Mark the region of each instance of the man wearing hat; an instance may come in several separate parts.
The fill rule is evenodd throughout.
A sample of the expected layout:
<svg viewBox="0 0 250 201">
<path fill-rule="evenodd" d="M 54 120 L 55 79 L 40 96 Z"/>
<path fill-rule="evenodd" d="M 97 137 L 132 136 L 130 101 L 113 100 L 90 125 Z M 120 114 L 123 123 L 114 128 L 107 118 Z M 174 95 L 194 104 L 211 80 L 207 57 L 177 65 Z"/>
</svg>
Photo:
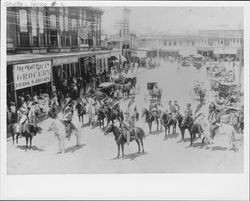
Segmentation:
<svg viewBox="0 0 250 201">
<path fill-rule="evenodd" d="M 74 112 L 72 104 L 69 104 L 65 109 L 65 113 L 62 119 L 64 121 L 66 128 L 67 134 L 69 134 L 65 137 L 68 137 L 69 140 L 71 135 L 71 130 L 72 126 L 71 124 L 73 116 L 73 110 Z"/>
<path fill-rule="evenodd" d="M 20 107 L 18 111 L 19 119 L 18 123 L 21 128 L 20 131 L 21 129 L 21 134 L 22 132 L 23 125 L 28 121 L 28 120 L 26 112 L 26 109 L 23 107 L 21 107 L 21 109 Z"/>
<path fill-rule="evenodd" d="M 220 124 L 220 119 L 219 110 L 217 107 L 216 110 L 215 108 L 209 117 L 210 126 L 209 130 L 210 130 L 211 137 L 213 140 L 216 133 L 216 130 L 219 128 Z"/>
<path fill-rule="evenodd" d="M 128 110 L 123 114 L 125 114 L 125 118 L 122 124 L 122 128 L 124 128 L 123 130 L 125 131 L 127 139 L 127 145 L 129 145 L 131 132 L 133 132 L 134 130 L 135 138 L 138 138 L 136 129 L 135 128 L 135 117 L 136 119 L 135 115 L 132 114 L 131 116 Z"/>
<path fill-rule="evenodd" d="M 16 107 L 15 102 L 11 101 L 10 103 L 9 110 L 10 108 L 11 118 L 11 122 L 16 122 L 17 118 L 16 120 Z"/>
<path fill-rule="evenodd" d="M 179 113 L 180 107 L 176 99 L 174 102 L 173 109 L 172 117 L 174 120 Z"/>
<path fill-rule="evenodd" d="M 189 102 L 186 106 L 186 108 L 184 114 L 184 118 L 191 117 L 193 116 L 193 113 L 191 108 L 191 104 Z"/>
</svg>

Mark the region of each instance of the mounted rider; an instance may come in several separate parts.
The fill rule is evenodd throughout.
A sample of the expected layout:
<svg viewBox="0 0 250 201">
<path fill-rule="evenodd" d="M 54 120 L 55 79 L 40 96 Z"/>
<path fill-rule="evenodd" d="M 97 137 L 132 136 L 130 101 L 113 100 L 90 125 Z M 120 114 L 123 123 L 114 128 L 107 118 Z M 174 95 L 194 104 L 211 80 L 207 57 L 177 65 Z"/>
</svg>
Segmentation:
<svg viewBox="0 0 250 201">
<path fill-rule="evenodd" d="M 189 102 L 186 106 L 186 108 L 184 112 L 184 114 L 183 121 L 187 119 L 188 118 L 193 118 L 193 113 L 191 108 L 191 104 Z"/>
<path fill-rule="evenodd" d="M 67 134 L 66 139 L 68 136 L 68 139 L 70 139 L 72 127 L 72 123 L 74 108 L 73 110 L 73 105 L 70 103 L 65 109 L 64 114 L 62 118 L 63 121 L 65 126 L 66 126 L 66 130 Z"/>
<path fill-rule="evenodd" d="M 23 125 L 26 123 L 28 123 L 28 119 L 27 112 L 28 112 L 26 108 L 22 106 L 23 107 L 19 108 L 17 112 L 18 116 L 18 122 L 21 133 L 22 133 Z"/>
<path fill-rule="evenodd" d="M 219 128 L 220 124 L 220 120 L 219 109 L 215 107 L 215 108 L 211 113 L 211 114 L 208 119 L 209 123 L 210 121 L 210 126 L 209 131 L 210 129 L 211 138 L 213 139 L 216 133 L 214 132 Z"/>
<path fill-rule="evenodd" d="M 123 114 L 125 114 L 125 118 L 123 122 L 122 123 L 122 128 L 126 135 L 127 139 L 127 145 L 129 145 L 130 140 L 130 136 L 133 131 L 136 139 L 137 137 L 138 139 L 137 133 L 137 129 L 135 127 L 135 122 L 136 114 L 135 116 L 134 111 L 131 115 L 128 110 Z"/>
<path fill-rule="evenodd" d="M 171 116 L 174 111 L 174 108 L 172 104 L 172 101 L 170 100 L 169 99 L 168 106 L 169 107 L 168 110 L 170 114 Z"/>
<path fill-rule="evenodd" d="M 172 114 L 172 118 L 175 119 L 179 113 L 180 107 L 177 101 L 178 100 L 175 100 L 173 106 Z"/>
</svg>

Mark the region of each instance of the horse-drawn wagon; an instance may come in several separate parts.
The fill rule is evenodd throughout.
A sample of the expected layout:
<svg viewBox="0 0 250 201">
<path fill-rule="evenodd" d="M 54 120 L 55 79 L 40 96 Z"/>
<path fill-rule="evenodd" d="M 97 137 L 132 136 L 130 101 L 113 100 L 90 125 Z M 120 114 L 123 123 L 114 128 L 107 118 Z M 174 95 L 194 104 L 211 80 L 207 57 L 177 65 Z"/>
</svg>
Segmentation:
<svg viewBox="0 0 250 201">
<path fill-rule="evenodd" d="M 155 102 L 153 101 L 161 102 L 162 91 L 159 87 L 158 89 L 158 82 L 152 81 L 154 82 L 149 82 L 147 83 L 147 87 L 149 102 Z"/>
<path fill-rule="evenodd" d="M 107 96 L 112 97 L 115 89 L 115 82 L 104 82 L 102 83 L 98 86 L 97 91 L 101 92 L 106 94 Z"/>
</svg>

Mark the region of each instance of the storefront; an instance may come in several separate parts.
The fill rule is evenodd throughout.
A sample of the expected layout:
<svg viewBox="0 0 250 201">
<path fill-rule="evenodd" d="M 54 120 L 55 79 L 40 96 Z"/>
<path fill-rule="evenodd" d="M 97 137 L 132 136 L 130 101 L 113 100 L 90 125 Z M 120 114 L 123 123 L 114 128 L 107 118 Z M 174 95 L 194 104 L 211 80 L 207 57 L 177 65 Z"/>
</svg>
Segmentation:
<svg viewBox="0 0 250 201">
<path fill-rule="evenodd" d="M 69 56 L 71 57 L 61 57 L 53 58 L 52 63 L 53 61 L 53 68 L 52 66 L 53 72 L 53 80 L 56 87 L 57 89 L 59 86 L 65 78 L 66 79 L 73 77 L 71 76 L 75 76 L 77 77 L 81 75 L 80 65 L 79 64 L 78 57 L 74 56 Z"/>
<path fill-rule="evenodd" d="M 19 96 L 23 96 L 28 95 L 33 96 L 35 91 L 36 93 L 37 94 L 42 93 L 46 93 L 50 94 L 51 93 L 52 85 L 51 86 L 52 78 L 51 61 L 47 60 L 49 61 L 44 61 L 28 63 L 25 63 L 10 65 L 7 66 L 7 101 L 17 101 L 17 97 Z"/>
<path fill-rule="evenodd" d="M 98 74 L 104 72 L 104 69 L 107 73 L 108 71 L 108 59 L 110 55 L 111 54 L 99 54 L 101 55 L 96 55 L 96 73 Z"/>
</svg>

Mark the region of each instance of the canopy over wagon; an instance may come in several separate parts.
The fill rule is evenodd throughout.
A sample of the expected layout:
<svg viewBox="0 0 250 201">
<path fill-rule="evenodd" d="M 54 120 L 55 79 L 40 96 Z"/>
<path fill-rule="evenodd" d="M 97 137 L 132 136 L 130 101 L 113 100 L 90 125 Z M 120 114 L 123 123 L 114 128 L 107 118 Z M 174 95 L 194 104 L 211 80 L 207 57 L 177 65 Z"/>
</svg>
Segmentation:
<svg viewBox="0 0 250 201">
<path fill-rule="evenodd" d="M 115 82 L 105 82 L 101 83 L 98 87 L 98 90 L 101 92 L 105 93 L 107 96 L 112 97 L 112 92 L 113 94 L 116 85 Z"/>
</svg>

